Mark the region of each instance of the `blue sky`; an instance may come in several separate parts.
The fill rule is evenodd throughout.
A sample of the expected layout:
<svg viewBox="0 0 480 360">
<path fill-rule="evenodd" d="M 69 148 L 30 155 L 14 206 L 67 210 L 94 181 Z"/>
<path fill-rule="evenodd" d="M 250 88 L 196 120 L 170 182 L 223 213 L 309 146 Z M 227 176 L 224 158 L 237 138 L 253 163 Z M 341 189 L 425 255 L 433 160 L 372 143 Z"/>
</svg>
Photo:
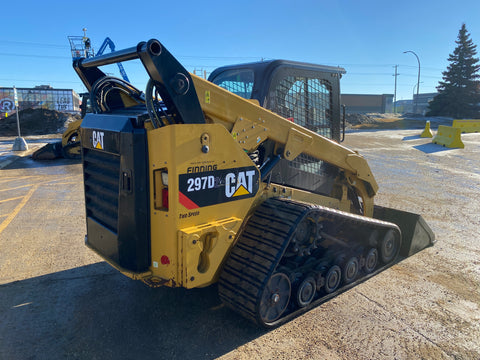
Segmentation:
<svg viewBox="0 0 480 360">
<path fill-rule="evenodd" d="M 72 68 L 68 35 L 82 35 L 84 26 L 96 50 L 107 36 L 115 42 L 117 49 L 128 48 L 151 38 L 158 38 L 188 70 L 205 70 L 209 72 L 222 65 L 278 58 L 345 67 L 347 72 L 341 83 L 342 93 L 382 94 L 394 92 L 394 66 L 398 64 L 397 99 L 411 99 L 417 82 L 418 63 L 414 55 L 402 52 L 412 50 L 419 56 L 421 64 L 420 92 L 433 92 L 448 64 L 447 57 L 453 52 L 459 29 L 464 22 L 474 43 L 480 46 L 480 0 L 452 0 L 390 2 L 369 0 L 313 1 L 308 0 L 218 1 L 115 1 L 89 0 L 77 1 L 29 0 L 19 1 L 3 0 L 1 8 L 0 65 L 0 86 L 31 87 L 42 84 L 49 84 L 56 88 L 71 88 L 78 92 L 85 90 Z M 123 65 L 133 84 L 142 89 L 146 83 L 146 73 L 140 63 L 128 62 Z M 113 67 L 104 71 L 120 76 L 118 69 Z"/>
</svg>

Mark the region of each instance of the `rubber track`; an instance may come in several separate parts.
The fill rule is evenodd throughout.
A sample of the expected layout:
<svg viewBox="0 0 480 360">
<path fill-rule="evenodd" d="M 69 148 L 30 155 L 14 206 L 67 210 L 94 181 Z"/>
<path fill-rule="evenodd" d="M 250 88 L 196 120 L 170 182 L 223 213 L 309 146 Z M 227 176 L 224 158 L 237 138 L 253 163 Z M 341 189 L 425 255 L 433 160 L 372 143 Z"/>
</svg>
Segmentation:
<svg viewBox="0 0 480 360">
<path fill-rule="evenodd" d="M 278 199 L 269 199 L 259 207 L 248 221 L 237 243 L 233 249 L 226 263 L 219 281 L 219 294 L 222 301 L 250 320 L 257 322 L 257 300 L 283 254 L 289 242 L 293 230 L 308 208 L 302 205 L 286 206 Z"/>
<path fill-rule="evenodd" d="M 270 198 L 260 205 L 247 222 L 242 231 L 226 262 L 219 280 L 219 296 L 226 305 L 243 316 L 263 326 L 268 327 L 276 326 L 335 296 L 366 278 L 362 278 L 336 291 L 313 302 L 307 307 L 296 310 L 271 324 L 264 324 L 258 314 L 259 300 L 263 290 L 279 263 L 299 223 L 307 216 L 320 216 L 324 219 L 335 219 L 335 221 L 348 221 L 351 226 L 365 226 L 381 228 L 393 228 L 400 231 L 396 225 L 382 221 L 342 212 L 320 206 L 279 198 Z M 372 276 L 392 264 L 380 268 L 368 276 Z"/>
</svg>

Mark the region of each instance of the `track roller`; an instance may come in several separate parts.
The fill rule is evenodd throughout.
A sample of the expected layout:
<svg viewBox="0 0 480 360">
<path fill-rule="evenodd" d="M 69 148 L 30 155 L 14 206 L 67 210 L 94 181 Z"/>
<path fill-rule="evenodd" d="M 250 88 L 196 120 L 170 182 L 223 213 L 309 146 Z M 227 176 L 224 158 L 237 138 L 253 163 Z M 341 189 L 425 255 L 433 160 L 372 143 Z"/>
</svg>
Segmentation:
<svg viewBox="0 0 480 360">
<path fill-rule="evenodd" d="M 304 307 L 310 304 L 313 300 L 315 296 L 316 292 L 316 282 L 313 276 L 307 276 L 297 287 L 295 300 L 297 305 L 300 307 Z"/>
<path fill-rule="evenodd" d="M 350 258 L 344 263 L 342 271 L 343 276 L 342 277 L 343 281 L 345 284 L 349 284 L 353 282 L 357 276 L 359 272 L 359 262 L 357 257 L 353 256 Z"/>
<path fill-rule="evenodd" d="M 364 269 L 367 274 L 373 272 L 375 269 L 377 265 L 378 261 L 378 252 L 376 248 L 370 248 L 368 252 L 365 257 L 365 264 Z"/>
<path fill-rule="evenodd" d="M 325 277 L 325 282 L 324 289 L 327 294 L 333 293 L 339 286 L 341 282 L 342 278 L 342 273 L 341 268 L 337 265 L 333 265 L 328 271 Z"/>
</svg>

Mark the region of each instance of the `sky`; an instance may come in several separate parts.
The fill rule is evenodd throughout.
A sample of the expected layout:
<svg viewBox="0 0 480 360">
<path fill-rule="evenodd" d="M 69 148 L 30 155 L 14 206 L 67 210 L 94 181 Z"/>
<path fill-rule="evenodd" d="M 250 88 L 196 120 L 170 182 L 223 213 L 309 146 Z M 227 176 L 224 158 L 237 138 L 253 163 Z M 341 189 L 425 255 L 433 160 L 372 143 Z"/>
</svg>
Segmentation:
<svg viewBox="0 0 480 360">
<path fill-rule="evenodd" d="M 125 1 L 84 0 L 80 1 L 28 0 L 19 1 L 3 0 L 1 8 L 0 65 L 0 87 L 31 87 L 48 84 L 55 88 L 71 89 L 83 93 L 85 89 L 72 67 L 70 48 L 67 36 L 82 36 L 85 27 L 94 47 L 98 49 L 106 37 L 111 37 L 118 50 L 135 46 L 138 42 L 156 38 L 180 61 L 187 70 L 210 73 L 218 66 L 272 59 L 283 59 L 343 67 L 347 71 L 341 81 L 341 93 L 372 94 L 395 94 L 395 66 L 397 66 L 397 100 L 411 99 L 417 87 L 418 61 L 411 51 L 418 55 L 420 63 L 420 93 L 434 92 L 448 65 L 448 56 L 455 50 L 458 32 L 464 22 L 474 44 L 480 45 L 480 0 L 391 1 L 359 0 L 306 0 L 182 1 L 147 0 Z M 148 79 L 143 67 L 138 60 L 124 63 L 125 69 L 133 85 L 143 90 Z M 103 71 L 120 77 L 118 68 L 110 66 Z"/>
</svg>

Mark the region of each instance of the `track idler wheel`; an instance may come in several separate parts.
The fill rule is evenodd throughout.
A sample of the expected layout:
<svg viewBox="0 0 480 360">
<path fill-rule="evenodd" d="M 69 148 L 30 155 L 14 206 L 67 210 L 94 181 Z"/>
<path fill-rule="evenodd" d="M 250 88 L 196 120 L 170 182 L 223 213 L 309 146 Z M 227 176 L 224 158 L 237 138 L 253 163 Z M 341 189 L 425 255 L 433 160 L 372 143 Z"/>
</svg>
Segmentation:
<svg viewBox="0 0 480 360">
<path fill-rule="evenodd" d="M 308 276 L 301 282 L 297 288 L 295 300 L 297 305 L 300 307 L 304 307 L 310 304 L 315 297 L 316 289 L 316 281 L 312 276 Z"/>
<path fill-rule="evenodd" d="M 397 255 L 399 251 L 400 247 L 400 239 L 393 230 L 388 230 L 382 240 L 380 244 L 380 258 L 383 263 L 386 264 L 392 261 Z"/>
<path fill-rule="evenodd" d="M 272 275 L 264 289 L 260 300 L 258 313 L 263 323 L 270 323 L 275 321 L 280 318 L 287 308 L 291 297 L 291 283 L 289 278 L 284 272 L 278 272 Z"/>
</svg>

